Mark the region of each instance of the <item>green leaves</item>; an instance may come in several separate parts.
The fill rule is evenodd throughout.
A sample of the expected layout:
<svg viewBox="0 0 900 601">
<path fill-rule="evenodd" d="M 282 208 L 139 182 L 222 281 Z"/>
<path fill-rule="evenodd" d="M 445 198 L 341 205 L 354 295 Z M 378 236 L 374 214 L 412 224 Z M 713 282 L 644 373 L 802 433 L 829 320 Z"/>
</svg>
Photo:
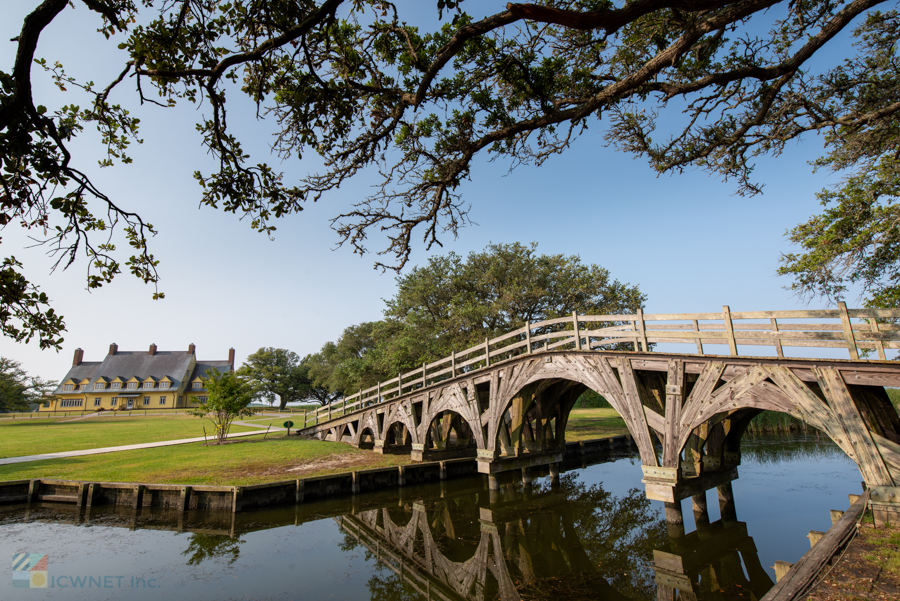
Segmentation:
<svg viewBox="0 0 900 601">
<path fill-rule="evenodd" d="M 253 411 L 248 406 L 252 400 L 254 390 L 247 380 L 233 371 L 219 371 L 215 369 L 209 369 L 203 377 L 203 384 L 207 391 L 208 395 L 207 401 L 192 411 L 195 416 L 209 418 L 213 424 L 216 437 L 219 442 L 224 442 L 234 418 L 252 415 Z"/>
<path fill-rule="evenodd" d="M 483 252 L 473 252 L 464 258 L 454 253 L 431 257 L 427 264 L 397 278 L 398 290 L 394 297 L 386 301 L 384 321 L 364 323 L 346 328 L 337 342 L 326 344 L 319 353 L 308 358 L 311 378 L 315 384 L 351 394 L 421 366 L 423 362 L 431 362 L 521 327 L 528 321 L 533 322 L 568 315 L 575 311 L 584 314 L 632 314 L 647 300 L 639 288 L 611 279 L 608 271 L 597 265 L 584 265 L 577 256 L 537 254 L 537 244 L 491 244 Z"/>
<path fill-rule="evenodd" d="M 805 251 L 783 255 L 779 274 L 793 277 L 792 289 L 802 296 L 820 295 L 832 300 L 840 300 L 853 285 L 864 292 L 867 306 L 878 308 L 897 308 L 900 297 L 900 162 L 892 156 L 884 156 L 874 170 L 849 177 L 841 187 L 818 194 L 826 210 L 788 232 L 789 239 Z"/>
<path fill-rule="evenodd" d="M 322 402 L 309 379 L 309 365 L 301 361 L 295 353 L 286 349 L 278 349 L 271 347 L 264 347 L 251 354 L 238 371 L 239 374 L 247 378 L 256 395 L 273 400 L 278 397 L 281 410 L 289 403 L 311 399 Z"/>
</svg>

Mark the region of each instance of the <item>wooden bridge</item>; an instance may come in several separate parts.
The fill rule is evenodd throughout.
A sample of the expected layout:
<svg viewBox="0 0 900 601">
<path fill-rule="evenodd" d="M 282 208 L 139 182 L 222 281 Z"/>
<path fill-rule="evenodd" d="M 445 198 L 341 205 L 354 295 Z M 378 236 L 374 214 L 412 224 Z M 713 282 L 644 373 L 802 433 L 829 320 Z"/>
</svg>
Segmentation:
<svg viewBox="0 0 900 601">
<path fill-rule="evenodd" d="M 671 504 L 735 478 L 740 460 L 740 440 L 751 419 L 764 410 L 788 413 L 825 433 L 856 462 L 881 518 L 893 521 L 900 516 L 900 420 L 883 387 L 900 386 L 900 362 L 887 360 L 886 350 L 900 349 L 900 310 L 849 309 L 841 302 L 836 310 L 733 312 L 726 305 L 721 313 L 570 316 L 534 323 L 371 387 L 305 416 L 302 433 L 387 453 L 408 453 L 416 460 L 476 455 L 481 473 L 489 474 L 550 464 L 552 474 L 563 456 L 567 418 L 578 397 L 588 388 L 603 396 L 622 417 L 639 450 L 647 496 Z M 850 359 L 789 357 L 784 352 L 800 348 L 808 354 L 811 349 L 843 349 Z M 688 353 L 653 351 L 659 345 L 690 345 Z M 742 355 L 751 347 L 756 356 Z"/>
</svg>

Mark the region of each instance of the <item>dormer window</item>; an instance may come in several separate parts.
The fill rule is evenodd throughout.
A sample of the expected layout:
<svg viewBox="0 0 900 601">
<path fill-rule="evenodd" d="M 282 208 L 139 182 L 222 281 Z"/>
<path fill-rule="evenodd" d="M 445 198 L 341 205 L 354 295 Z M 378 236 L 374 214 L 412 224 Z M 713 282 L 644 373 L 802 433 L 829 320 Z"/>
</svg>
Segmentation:
<svg viewBox="0 0 900 601">
<path fill-rule="evenodd" d="M 154 386 L 154 382 L 152 381 L 145 381 L 143 384 L 143 388 L 146 389 L 152 389 Z"/>
<path fill-rule="evenodd" d="M 170 382 L 166 381 L 162 381 L 161 383 L 160 381 L 160 388 L 165 389 L 169 388 Z"/>
<path fill-rule="evenodd" d="M 193 383 L 193 389 L 201 389 L 202 387 L 202 382 L 200 381 L 196 381 L 194 382 Z"/>
<path fill-rule="evenodd" d="M 65 384 L 64 387 L 64 391 L 73 391 L 74 389 L 74 385 L 72 384 Z"/>
<path fill-rule="evenodd" d="M 127 386 L 129 390 L 130 389 L 136 389 L 137 387 L 137 382 L 129 382 Z"/>
<path fill-rule="evenodd" d="M 111 388 L 114 389 L 121 389 L 121 382 L 114 382 L 111 384 Z"/>
<path fill-rule="evenodd" d="M 97 382 L 96 384 L 95 382 L 94 389 L 97 390 L 101 390 L 105 389 L 105 383 L 101 382 Z"/>
<path fill-rule="evenodd" d="M 79 388 L 79 390 L 87 390 L 88 386 L 88 384 L 81 384 Z"/>
</svg>

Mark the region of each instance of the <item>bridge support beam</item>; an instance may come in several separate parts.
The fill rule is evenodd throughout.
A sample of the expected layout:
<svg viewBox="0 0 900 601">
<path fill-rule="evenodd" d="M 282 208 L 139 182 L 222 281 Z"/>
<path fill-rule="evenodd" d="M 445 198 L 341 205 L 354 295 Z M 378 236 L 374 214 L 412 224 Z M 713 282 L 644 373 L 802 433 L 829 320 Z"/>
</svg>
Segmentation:
<svg viewBox="0 0 900 601">
<path fill-rule="evenodd" d="M 564 457 L 564 452 L 553 452 L 555 453 L 532 454 L 525 454 L 519 457 L 511 458 L 503 458 L 492 461 L 483 460 L 479 455 L 478 466 L 478 472 L 485 474 L 495 474 L 504 472 L 528 469 L 533 467 L 550 466 L 551 474 L 551 478 L 555 468 L 556 473 L 556 477 L 558 481 L 558 464 L 562 462 Z"/>
<path fill-rule="evenodd" d="M 645 483 L 646 494 L 649 499 L 672 503 L 679 502 L 685 498 L 697 496 L 712 488 L 717 488 L 723 485 L 728 485 L 738 478 L 738 472 L 736 467 L 724 471 L 709 473 L 694 478 L 680 479 L 675 483 L 648 479 L 645 472 L 645 478 L 641 481 Z"/>
</svg>

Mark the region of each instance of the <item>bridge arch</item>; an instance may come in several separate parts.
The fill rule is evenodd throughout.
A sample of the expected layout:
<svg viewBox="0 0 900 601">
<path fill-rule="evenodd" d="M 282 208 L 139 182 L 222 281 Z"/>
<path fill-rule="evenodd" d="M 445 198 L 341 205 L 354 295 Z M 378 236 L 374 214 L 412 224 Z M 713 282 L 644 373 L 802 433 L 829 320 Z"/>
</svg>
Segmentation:
<svg viewBox="0 0 900 601">
<path fill-rule="evenodd" d="M 431 420 L 427 423 L 423 420 L 422 426 L 424 426 L 422 437 L 425 452 L 443 452 L 457 454 L 469 454 L 474 457 L 478 449 L 475 434 L 468 421 L 458 412 L 452 409 L 447 408 L 440 411 L 430 412 L 432 416 Z"/>
<path fill-rule="evenodd" d="M 564 400 L 566 407 L 560 407 L 557 417 L 558 443 L 564 445 L 565 423 L 574 404 L 581 392 L 588 388 L 604 397 L 623 419 L 640 452 L 642 461 L 646 465 L 658 465 L 658 459 L 649 431 L 643 424 L 643 416 L 631 416 L 622 383 L 614 369 L 621 365 L 611 365 L 606 357 L 579 354 L 567 355 L 558 354 L 551 357 L 539 357 L 521 364 L 497 386 L 497 393 L 490 409 L 491 413 L 487 434 L 487 448 L 496 454 L 499 450 L 497 446 L 505 414 L 530 385 L 540 389 L 540 383 L 569 382 L 582 385 L 580 391 Z"/>
<path fill-rule="evenodd" d="M 413 435 L 411 431 L 404 420 L 398 419 L 386 425 L 383 430 L 383 446 L 386 451 L 408 452 L 411 448 Z"/>
<path fill-rule="evenodd" d="M 444 387 L 431 401 L 423 412 L 422 419 L 418 429 L 418 439 L 424 444 L 428 444 L 426 438 L 434 421 L 449 412 L 458 416 L 464 422 L 471 433 L 476 449 L 483 449 L 487 448 L 481 421 L 481 416 L 478 411 L 477 403 L 470 401 L 470 396 L 474 400 L 476 392 L 472 383 L 468 382 L 465 389 L 461 383 L 457 382 Z"/>
</svg>

